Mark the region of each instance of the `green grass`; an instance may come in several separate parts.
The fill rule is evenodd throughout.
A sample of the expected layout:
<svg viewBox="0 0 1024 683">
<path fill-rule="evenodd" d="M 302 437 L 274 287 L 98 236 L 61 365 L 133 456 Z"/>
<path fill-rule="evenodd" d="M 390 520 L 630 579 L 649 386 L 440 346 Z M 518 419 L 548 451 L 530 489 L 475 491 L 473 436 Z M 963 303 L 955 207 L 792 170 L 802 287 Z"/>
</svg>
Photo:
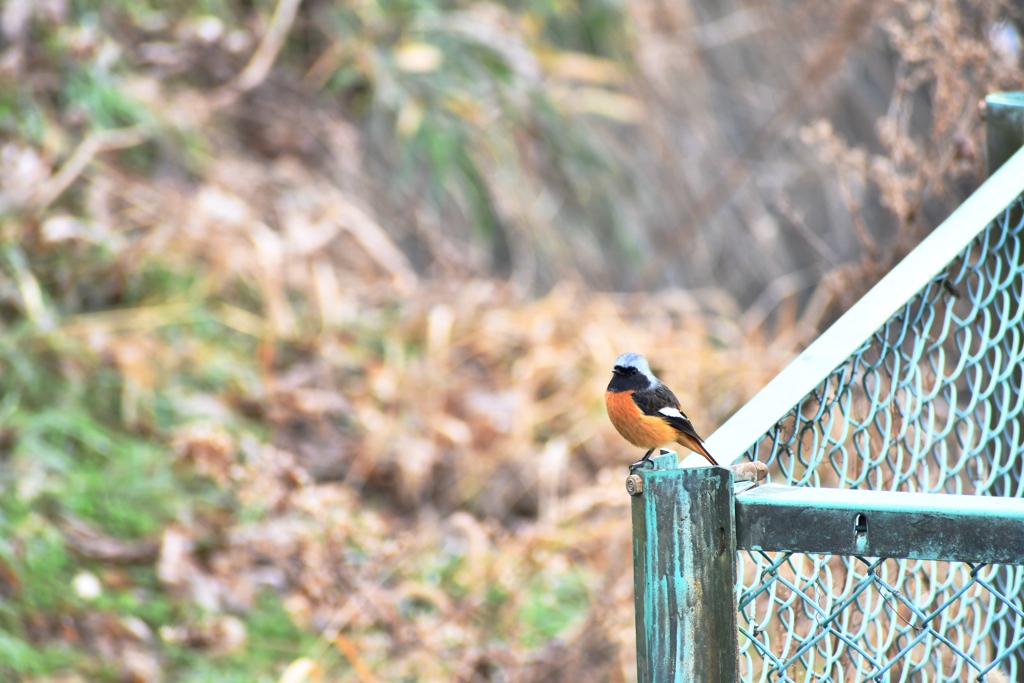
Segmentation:
<svg viewBox="0 0 1024 683">
<path fill-rule="evenodd" d="M 559 575 L 547 574 L 539 575 L 527 589 L 527 593 L 520 610 L 521 640 L 525 646 L 534 647 L 558 637 L 582 619 L 589 609 L 590 603 L 584 576 L 578 571 L 569 571 Z"/>
<path fill-rule="evenodd" d="M 257 596 L 255 608 L 245 617 L 249 635 L 249 646 L 246 658 L 251 666 L 270 668 L 282 660 L 282 654 L 289 661 L 308 651 L 316 641 L 316 636 L 297 629 L 282 606 L 278 596 L 270 592 L 264 591 Z"/>
<path fill-rule="evenodd" d="M 196 396 L 252 391 L 259 383 L 253 340 L 225 329 L 199 299 L 184 322 L 155 327 L 147 336 L 167 346 L 176 365 L 157 375 L 156 384 L 147 389 L 151 415 L 135 426 L 124 419 L 125 378 L 111 359 L 89 347 L 88 335 L 70 336 L 53 329 L 69 317 L 43 290 L 48 322 L 20 321 L 0 333 L 0 430 L 9 435 L 7 452 L 0 453 L 0 559 L 17 579 L 6 589 L 0 572 L 0 681 L 27 675 L 45 675 L 72 669 L 100 682 L 119 680 L 116 667 L 78 642 L 63 640 L 62 619 L 78 620 L 90 613 L 142 619 L 156 635 L 162 627 L 199 622 L 205 617 L 185 598 L 168 594 L 157 578 L 154 565 L 120 568 L 129 585 L 114 587 L 103 579 L 110 567 L 72 554 L 58 524 L 64 515 L 86 522 L 102 533 L 117 539 L 158 539 L 169 523 L 196 524 L 208 519 L 234 520 L 247 515 L 229 492 L 177 463 L 171 442 L 177 430 L 199 416 L 188 404 Z M 242 652 L 214 657 L 194 649 L 161 644 L 155 650 L 177 681 L 276 681 L 280 669 L 312 642 L 312 636 L 293 627 L 275 594 L 263 593 L 252 611 L 243 615 L 251 643 Z M 128 306 L 149 306 L 192 297 L 200 288 L 196 274 L 157 264 L 137 270 Z M 83 601 L 71 589 L 73 577 L 84 569 L 101 578 L 104 593 L 92 602 Z M 233 417 L 223 426 L 261 438 L 263 428 L 243 417 Z"/>
<path fill-rule="evenodd" d="M 125 568 L 131 579 L 131 585 L 125 588 L 113 589 L 108 587 L 94 603 L 96 609 L 113 614 L 136 617 L 144 622 L 156 633 L 163 626 L 173 624 L 181 615 L 181 611 L 164 592 L 151 565 Z"/>
<path fill-rule="evenodd" d="M 25 640 L 14 635 L 0 630 L 0 679 L 9 680 L 5 675 L 5 671 L 15 674 L 36 674 L 40 675 L 54 673 L 69 667 L 79 659 L 79 655 L 72 650 L 59 647 L 47 647 L 40 649 Z"/>
<path fill-rule="evenodd" d="M 183 683 L 260 682 L 276 682 L 285 664 L 307 653 L 316 641 L 315 636 L 297 629 L 281 606 L 279 597 L 265 590 L 258 595 L 253 609 L 244 616 L 248 639 L 244 649 L 228 654 L 197 658 L 194 651 L 174 646 L 167 646 L 166 654 L 175 674 L 175 679 Z"/>
<path fill-rule="evenodd" d="M 0 675 L 48 674 L 72 667 L 79 671 L 90 671 L 90 680 L 116 680 L 117 672 L 76 644 L 60 645 L 60 639 L 37 643 L 27 636 L 26 624 L 42 618 L 49 622 L 91 611 L 142 619 L 155 634 L 162 627 L 203 618 L 191 604 L 165 594 L 152 566 L 128 567 L 129 588 L 105 587 L 102 596 L 87 604 L 71 591 L 72 578 L 83 569 L 103 577 L 104 565 L 72 556 L 55 521 L 54 513 L 71 515 L 116 538 L 156 538 L 170 521 L 239 512 L 230 497 L 208 481 L 172 467 L 173 456 L 166 445 L 143 439 L 103 423 L 84 410 L 84 403 L 73 402 L 69 407 L 34 410 L 7 409 L 3 424 L 18 431 L 17 445 L 9 457 L 11 468 L 0 489 L 0 558 L 10 565 L 20 580 L 13 597 L 0 598 Z M 275 681 L 283 664 L 300 655 L 314 637 L 295 628 L 273 593 L 261 593 L 253 610 L 243 616 L 250 637 L 247 649 L 230 655 L 205 657 L 193 650 L 167 645 L 161 649 L 177 681 Z"/>
<path fill-rule="evenodd" d="M 102 129 L 109 129 L 141 125 L 155 126 L 157 119 L 153 112 L 126 94 L 117 82 L 114 75 L 96 68 L 85 68 L 76 66 L 71 69 L 63 81 L 63 96 L 67 107 L 80 107 L 87 116 L 92 126 Z"/>
<path fill-rule="evenodd" d="M 11 525 L 8 531 L 21 547 L 15 567 L 23 581 L 15 605 L 26 611 L 61 613 L 72 611 L 76 603 L 69 589 L 71 580 L 76 570 L 76 564 L 65 546 L 63 537 L 44 517 L 30 513 L 17 523 Z"/>
</svg>

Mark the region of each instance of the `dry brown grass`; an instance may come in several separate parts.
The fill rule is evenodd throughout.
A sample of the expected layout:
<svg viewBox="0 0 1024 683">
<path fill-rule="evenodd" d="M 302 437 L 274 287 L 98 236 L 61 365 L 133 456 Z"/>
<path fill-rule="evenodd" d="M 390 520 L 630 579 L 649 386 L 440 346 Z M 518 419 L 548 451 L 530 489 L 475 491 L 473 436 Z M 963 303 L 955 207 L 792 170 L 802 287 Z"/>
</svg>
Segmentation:
<svg viewBox="0 0 1024 683">
<path fill-rule="evenodd" d="M 177 374 L 217 356 L 218 338 L 170 341 L 165 331 L 189 325 L 198 314 L 231 334 L 253 340 L 249 358 L 231 357 L 254 372 L 251 383 L 233 383 L 190 398 L 207 402 L 162 438 L 173 444 L 178 468 L 205 477 L 250 512 L 180 519 L 161 532 L 154 566 L 162 588 L 176 601 L 201 606 L 209 616 L 162 628 L 162 640 L 208 653 L 241 647 L 233 614 L 247 614 L 261 590 L 273 589 L 298 627 L 320 635 L 290 671 L 318 680 L 630 680 L 634 675 L 631 550 L 623 467 L 636 456 L 610 428 L 601 402 L 611 360 L 623 350 L 643 350 L 678 394 L 698 427 L 707 434 L 781 367 L 802 338 L 797 333 L 771 345 L 760 332 L 736 324 L 739 313 L 725 293 L 672 290 L 652 295 L 594 294 L 568 284 L 536 299 L 501 281 L 466 277 L 422 279 L 366 209 L 289 159 L 256 165 L 226 152 L 211 157 L 205 178 L 184 194 L 153 180 L 127 174 L 100 155 L 84 185 L 91 210 L 112 220 L 113 273 L 155 263 L 202 276 L 178 299 L 75 315 L 59 321 L 59 334 L 117 369 L 124 381 L 118 410 L 128 427 L 152 430 L 154 400 L 173 389 Z M 47 248 L 78 248 L 91 238 L 77 220 L 58 213 L 39 226 Z M 103 631 L 110 653 L 139 649 L 131 632 Z M 262 439 L 234 415 L 254 416 L 264 427 Z M 159 648 L 138 656 L 160 663 Z M 144 665 L 131 674 L 146 679 Z"/>
<path fill-rule="evenodd" d="M 787 349 L 769 349 L 758 338 L 747 338 L 724 317 L 701 311 L 684 292 L 630 298 L 584 294 L 565 287 L 539 300 L 522 301 L 496 282 L 466 281 L 458 287 L 422 285 L 414 302 L 393 298 L 393 321 L 368 336 L 381 346 L 371 350 L 352 342 L 349 326 L 321 331 L 303 350 L 304 361 L 273 365 L 264 378 L 271 389 L 261 405 L 273 426 L 275 446 L 239 443 L 219 430 L 183 433 L 180 452 L 197 467 L 269 514 L 257 523 L 231 524 L 222 532 L 228 543 L 209 556 L 213 583 L 223 586 L 229 604 L 244 604 L 260 567 L 274 567 L 293 618 L 323 635 L 310 657 L 322 668 L 334 660 L 338 632 L 345 635 L 343 654 L 356 669 L 354 654 L 383 681 L 418 675 L 418 680 L 475 680 L 474 675 L 509 680 L 629 680 L 633 677 L 632 582 L 628 498 L 622 488 L 625 461 L 634 456 L 608 426 L 601 401 L 609 360 L 622 348 L 646 348 L 666 380 L 676 387 L 695 422 L 707 432 L 785 362 Z M 538 599 L 555 623 L 568 618 L 570 626 L 553 641 L 537 642 L 535 632 L 548 617 L 532 612 Z M 577 593 L 556 587 L 565 580 Z"/>
</svg>

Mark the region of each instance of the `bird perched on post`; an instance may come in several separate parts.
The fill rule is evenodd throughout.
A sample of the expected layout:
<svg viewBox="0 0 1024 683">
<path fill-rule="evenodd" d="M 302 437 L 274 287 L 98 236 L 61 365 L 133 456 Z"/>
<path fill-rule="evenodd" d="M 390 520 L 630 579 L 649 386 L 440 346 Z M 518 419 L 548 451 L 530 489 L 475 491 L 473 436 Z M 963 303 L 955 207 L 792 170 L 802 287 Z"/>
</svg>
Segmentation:
<svg viewBox="0 0 1024 683">
<path fill-rule="evenodd" d="M 655 449 L 674 442 L 702 455 L 713 465 L 719 465 L 704 446 L 702 438 L 698 435 L 689 419 L 682 411 L 676 395 L 653 374 L 646 359 L 638 353 L 624 353 L 618 357 L 612 370 L 613 376 L 607 388 L 605 396 L 607 412 L 612 423 L 620 434 L 633 445 L 649 449 L 642 459 L 629 466 L 631 472 L 647 463 Z"/>
</svg>

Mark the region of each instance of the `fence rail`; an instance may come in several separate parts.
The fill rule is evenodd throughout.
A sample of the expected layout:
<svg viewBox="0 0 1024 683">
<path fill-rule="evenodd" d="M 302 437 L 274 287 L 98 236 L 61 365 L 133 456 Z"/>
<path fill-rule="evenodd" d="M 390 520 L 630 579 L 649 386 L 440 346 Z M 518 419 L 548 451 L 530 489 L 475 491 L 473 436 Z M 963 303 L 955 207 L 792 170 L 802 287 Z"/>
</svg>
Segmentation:
<svg viewBox="0 0 1024 683">
<path fill-rule="evenodd" d="M 1024 562 L 1024 500 L 987 497 L 846 489 L 840 496 L 832 489 L 768 485 L 747 492 L 735 499 L 735 533 L 739 550 L 776 551 L 916 559 L 1014 564 Z"/>
</svg>

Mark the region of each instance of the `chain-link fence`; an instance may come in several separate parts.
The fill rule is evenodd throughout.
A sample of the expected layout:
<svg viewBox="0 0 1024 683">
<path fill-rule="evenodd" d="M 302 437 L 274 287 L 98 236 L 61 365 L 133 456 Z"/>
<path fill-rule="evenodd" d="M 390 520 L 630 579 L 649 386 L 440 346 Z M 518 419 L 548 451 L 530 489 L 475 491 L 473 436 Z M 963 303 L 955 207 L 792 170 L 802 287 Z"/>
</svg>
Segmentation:
<svg viewBox="0 0 1024 683">
<path fill-rule="evenodd" d="M 747 458 L 769 464 L 773 483 L 806 486 L 1022 497 L 1024 439 L 1024 371 L 1024 194 L 1020 195 L 950 263 L 745 453 Z M 737 566 L 741 670 L 744 681 L 1024 681 L 1024 567 L 789 553 L 740 552 Z"/>
</svg>

